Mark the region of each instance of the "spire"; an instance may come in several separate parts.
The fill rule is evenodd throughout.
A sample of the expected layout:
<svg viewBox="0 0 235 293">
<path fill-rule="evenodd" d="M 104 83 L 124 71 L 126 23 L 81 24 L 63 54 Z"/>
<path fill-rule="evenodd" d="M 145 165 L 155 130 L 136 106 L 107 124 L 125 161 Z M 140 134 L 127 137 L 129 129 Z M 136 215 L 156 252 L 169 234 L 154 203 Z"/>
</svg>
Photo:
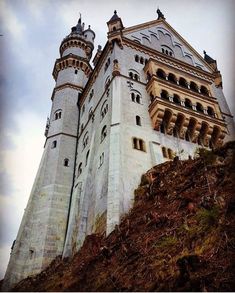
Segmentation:
<svg viewBox="0 0 235 293">
<path fill-rule="evenodd" d="M 81 12 L 80 15 L 78 22 L 76 26 L 76 31 L 78 34 L 82 34 L 83 30 L 83 27 L 81 17 Z"/>
<path fill-rule="evenodd" d="M 78 14 L 80 14 L 77 25 L 71 28 L 71 33 L 76 34 L 82 35 L 83 34 L 84 26 L 86 24 L 82 24 L 81 13 Z"/>
<path fill-rule="evenodd" d="M 109 21 L 109 22 L 113 21 L 118 20 L 120 19 L 118 15 L 117 16 L 117 12 L 118 11 L 114 10 L 114 14 Z"/>
<path fill-rule="evenodd" d="M 159 8 L 158 8 L 156 12 L 157 12 L 158 16 L 158 20 L 161 19 L 165 20 L 164 14 L 161 12 Z"/>
</svg>

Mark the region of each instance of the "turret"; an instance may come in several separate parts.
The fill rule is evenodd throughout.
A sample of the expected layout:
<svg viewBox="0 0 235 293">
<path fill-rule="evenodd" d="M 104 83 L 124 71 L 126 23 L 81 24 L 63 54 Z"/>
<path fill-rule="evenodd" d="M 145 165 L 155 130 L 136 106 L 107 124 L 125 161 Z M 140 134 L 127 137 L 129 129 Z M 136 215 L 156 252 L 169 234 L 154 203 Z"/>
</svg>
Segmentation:
<svg viewBox="0 0 235 293">
<path fill-rule="evenodd" d="M 115 42 L 122 48 L 122 31 L 124 28 L 121 18 L 117 15 L 117 11 L 115 9 L 114 14 L 111 18 L 107 23 L 109 31 L 108 32 L 108 40 L 113 46 Z"/>
<path fill-rule="evenodd" d="M 71 28 L 71 33 L 63 39 L 63 40 L 60 47 L 60 52 L 61 58 L 70 54 L 74 54 L 86 59 L 90 60 L 94 46 L 95 33 L 94 32 L 89 26 L 87 30 L 84 31 L 84 26 L 85 26 L 81 21 L 81 16 L 78 21 L 77 25 Z"/>
<path fill-rule="evenodd" d="M 53 72 L 53 76 L 57 84 L 53 90 L 51 112 L 50 117 L 47 121 L 45 133 L 46 137 L 43 154 L 38 171 L 24 215 L 11 255 L 7 271 L 4 280 L 4 290 L 7 290 L 20 280 L 30 275 L 39 273 L 58 255 L 62 255 L 67 227 L 68 212 L 76 162 L 76 152 L 78 129 L 79 114 L 78 101 L 80 94 L 85 86 L 92 69 L 89 63 L 93 48 L 94 33 L 90 28 L 86 30 L 87 38 L 84 34 L 84 27 L 81 22 L 81 17 L 76 26 L 72 28 L 71 32 L 62 42 L 60 48 L 60 58 L 56 60 Z"/>
<path fill-rule="evenodd" d="M 65 83 L 70 83 L 74 84 L 82 89 L 84 88 L 89 77 L 92 71 L 92 69 L 89 63 L 94 48 L 94 44 L 95 33 L 91 30 L 89 25 L 87 30 L 84 31 L 84 25 L 81 21 L 81 16 L 78 21 L 77 25 L 71 28 L 71 33 L 62 40 L 60 47 L 60 54 L 61 58 L 57 59 L 53 71 L 53 76 L 56 81 L 58 87 L 59 86 Z"/>
</svg>

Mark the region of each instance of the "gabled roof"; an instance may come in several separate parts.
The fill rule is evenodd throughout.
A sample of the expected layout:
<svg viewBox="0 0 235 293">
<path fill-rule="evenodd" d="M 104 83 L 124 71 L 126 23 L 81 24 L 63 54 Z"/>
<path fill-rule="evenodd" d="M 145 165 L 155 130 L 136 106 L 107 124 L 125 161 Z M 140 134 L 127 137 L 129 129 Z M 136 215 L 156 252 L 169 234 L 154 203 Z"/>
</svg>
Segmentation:
<svg viewBox="0 0 235 293">
<path fill-rule="evenodd" d="M 132 33 L 146 29 L 148 29 L 161 25 L 161 24 L 167 28 L 172 34 L 175 37 L 194 55 L 198 58 L 203 65 L 211 72 L 213 72 L 214 71 L 212 67 L 209 65 L 212 63 L 208 63 L 192 46 L 175 30 L 165 19 L 161 17 L 159 19 L 144 23 L 130 27 L 124 29 L 123 31 L 123 35 L 125 36 L 128 34 Z"/>
</svg>

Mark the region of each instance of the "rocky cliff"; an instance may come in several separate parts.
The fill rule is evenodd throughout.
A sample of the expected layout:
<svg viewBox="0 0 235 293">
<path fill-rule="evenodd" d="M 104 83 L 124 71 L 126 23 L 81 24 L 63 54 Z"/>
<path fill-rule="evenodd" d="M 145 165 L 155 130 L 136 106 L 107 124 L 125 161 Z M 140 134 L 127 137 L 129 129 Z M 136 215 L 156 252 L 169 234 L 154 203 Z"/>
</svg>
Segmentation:
<svg viewBox="0 0 235 293">
<path fill-rule="evenodd" d="M 235 291 L 235 194 L 235 142 L 230 142 L 223 147 L 213 152 L 199 150 L 199 157 L 193 160 L 181 161 L 176 159 L 154 167 L 142 176 L 140 185 L 135 192 L 135 201 L 134 206 L 110 235 L 92 235 L 88 236 L 79 252 L 70 259 L 56 258 L 47 269 L 38 275 L 22 280 L 12 291 Z"/>
</svg>

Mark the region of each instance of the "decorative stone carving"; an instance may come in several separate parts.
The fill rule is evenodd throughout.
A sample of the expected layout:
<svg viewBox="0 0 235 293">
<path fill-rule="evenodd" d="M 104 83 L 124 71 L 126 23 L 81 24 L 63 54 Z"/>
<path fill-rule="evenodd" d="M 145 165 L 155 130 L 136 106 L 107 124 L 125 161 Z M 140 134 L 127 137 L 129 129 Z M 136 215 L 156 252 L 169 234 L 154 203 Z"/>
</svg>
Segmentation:
<svg viewBox="0 0 235 293">
<path fill-rule="evenodd" d="M 112 75 L 115 76 L 120 75 L 120 67 L 117 59 L 116 58 L 113 62 L 113 70 Z"/>
</svg>

